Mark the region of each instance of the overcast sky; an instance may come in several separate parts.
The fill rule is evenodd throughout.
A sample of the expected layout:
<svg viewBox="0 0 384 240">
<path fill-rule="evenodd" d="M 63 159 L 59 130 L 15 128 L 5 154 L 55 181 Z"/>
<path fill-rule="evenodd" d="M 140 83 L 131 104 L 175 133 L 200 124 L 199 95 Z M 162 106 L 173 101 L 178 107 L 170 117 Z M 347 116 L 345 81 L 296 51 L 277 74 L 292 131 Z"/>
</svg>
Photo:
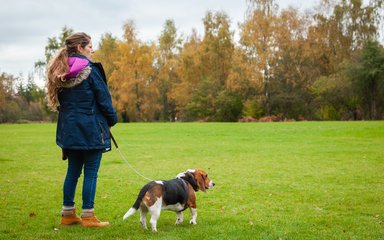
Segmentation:
<svg viewBox="0 0 384 240">
<path fill-rule="evenodd" d="M 203 30 L 203 19 L 207 11 L 225 11 L 230 18 L 232 30 L 238 33 L 237 26 L 239 22 L 243 22 L 246 9 L 246 0 L 9 0 L 0 0 L 1 5 L 0 12 L 0 73 L 4 72 L 18 76 L 22 73 L 25 78 L 28 73 L 33 71 L 34 63 L 40 59 L 44 59 L 44 48 L 47 43 L 48 37 L 58 36 L 64 26 L 88 33 L 93 38 L 93 44 L 96 49 L 101 36 L 108 32 L 117 38 L 121 38 L 123 24 L 128 20 L 134 20 L 138 34 L 138 38 L 143 41 L 156 41 L 162 30 L 166 19 L 173 19 L 179 34 L 189 35 L 194 27 L 202 36 Z M 319 0 L 275 0 L 281 9 L 291 6 L 304 10 L 316 5 Z"/>
</svg>

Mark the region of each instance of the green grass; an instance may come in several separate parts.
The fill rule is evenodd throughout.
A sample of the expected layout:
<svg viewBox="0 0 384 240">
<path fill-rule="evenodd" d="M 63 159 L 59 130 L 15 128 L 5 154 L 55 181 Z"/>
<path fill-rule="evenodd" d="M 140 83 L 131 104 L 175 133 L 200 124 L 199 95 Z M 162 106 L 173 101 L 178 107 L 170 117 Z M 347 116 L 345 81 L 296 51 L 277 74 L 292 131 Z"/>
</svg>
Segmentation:
<svg viewBox="0 0 384 240">
<path fill-rule="evenodd" d="M 384 121 L 372 122 L 304 122 L 282 123 L 153 123 L 119 124 L 112 129 L 121 151 L 134 167 L 147 177 L 157 179 L 170 179 L 189 168 L 199 167 L 207 171 L 216 184 L 215 189 L 197 193 L 198 214 L 197 225 L 189 225 L 190 212 L 185 210 L 185 224 L 175 227 L 175 213 L 163 211 L 158 224 L 158 234 L 143 230 L 140 225 L 138 212 L 124 223 L 121 218 L 133 203 L 139 190 L 147 181 L 134 174 L 116 151 L 105 154 L 100 169 L 95 209 L 98 217 L 111 222 L 111 227 L 104 229 L 86 229 L 79 226 L 63 228 L 59 226 L 62 200 L 62 183 L 65 175 L 67 162 L 61 160 L 60 150 L 55 144 L 55 124 L 0 125 L 0 239 L 302 239 L 384 239 Z M 81 184 L 77 188 L 76 200 L 77 206 L 81 206 Z"/>
</svg>

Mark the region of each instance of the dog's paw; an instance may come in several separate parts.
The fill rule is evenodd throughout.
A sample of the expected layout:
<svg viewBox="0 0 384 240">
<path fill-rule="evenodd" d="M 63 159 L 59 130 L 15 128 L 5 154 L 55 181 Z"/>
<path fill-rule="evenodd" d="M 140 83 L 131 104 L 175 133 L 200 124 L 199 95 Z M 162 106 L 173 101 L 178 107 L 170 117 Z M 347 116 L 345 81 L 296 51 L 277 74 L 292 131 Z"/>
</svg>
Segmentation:
<svg viewBox="0 0 384 240">
<path fill-rule="evenodd" d="M 190 224 L 195 225 L 197 224 L 196 220 L 192 220 L 194 219 L 190 220 Z"/>
<path fill-rule="evenodd" d="M 183 223 L 183 220 L 177 219 L 175 223 L 175 225 L 179 225 Z"/>
<path fill-rule="evenodd" d="M 147 222 L 140 222 L 142 227 L 147 230 L 148 230 L 146 223 Z"/>
</svg>

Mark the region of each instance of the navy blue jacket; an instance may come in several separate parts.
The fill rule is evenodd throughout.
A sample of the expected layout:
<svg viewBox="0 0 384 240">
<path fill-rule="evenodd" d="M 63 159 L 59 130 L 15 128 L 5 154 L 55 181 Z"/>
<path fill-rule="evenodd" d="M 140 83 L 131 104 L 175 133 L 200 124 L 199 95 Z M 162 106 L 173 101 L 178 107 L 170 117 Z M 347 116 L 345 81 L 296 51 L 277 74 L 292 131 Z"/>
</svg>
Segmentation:
<svg viewBox="0 0 384 240">
<path fill-rule="evenodd" d="M 75 57 L 88 60 L 88 65 L 74 78 L 67 80 L 64 86 L 59 90 L 58 97 L 60 105 L 56 134 L 56 142 L 62 149 L 85 150 L 101 149 L 108 152 L 111 148 L 111 144 L 109 128 L 117 123 L 117 115 L 115 110 L 112 105 L 111 95 L 108 90 L 104 71 L 100 63 L 94 63 L 90 61 L 84 56 L 80 55 L 76 55 Z"/>
</svg>

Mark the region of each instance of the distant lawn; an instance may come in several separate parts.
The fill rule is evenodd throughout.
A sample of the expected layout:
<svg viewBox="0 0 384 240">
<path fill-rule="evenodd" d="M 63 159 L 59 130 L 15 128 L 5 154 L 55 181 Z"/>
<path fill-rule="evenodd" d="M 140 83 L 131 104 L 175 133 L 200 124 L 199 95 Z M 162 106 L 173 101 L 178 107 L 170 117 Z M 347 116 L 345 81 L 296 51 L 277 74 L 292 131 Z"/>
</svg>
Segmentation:
<svg viewBox="0 0 384 240">
<path fill-rule="evenodd" d="M 55 144 L 55 124 L 0 125 L 0 239 L 210 239 L 384 239 L 384 121 L 370 122 L 303 122 L 281 123 L 147 123 L 119 124 L 112 129 L 122 152 L 134 167 L 149 178 L 169 179 L 190 168 L 198 167 L 207 171 L 216 184 L 215 189 L 197 193 L 198 214 L 196 226 L 189 225 L 190 212 L 185 210 L 185 223 L 180 226 L 174 226 L 176 215 L 172 212 L 162 212 L 158 225 L 158 234 L 143 230 L 139 223 L 139 212 L 123 223 L 122 216 L 132 205 L 141 186 L 148 182 L 132 172 L 116 151 L 105 154 L 99 174 L 98 189 L 95 208 L 98 218 L 111 221 L 111 227 L 104 229 L 85 229 L 79 226 L 63 228 L 59 225 L 62 200 L 62 183 L 65 175 L 67 161 L 62 161 L 59 149 Z M 77 189 L 76 206 L 81 207 L 81 184 Z"/>
</svg>

